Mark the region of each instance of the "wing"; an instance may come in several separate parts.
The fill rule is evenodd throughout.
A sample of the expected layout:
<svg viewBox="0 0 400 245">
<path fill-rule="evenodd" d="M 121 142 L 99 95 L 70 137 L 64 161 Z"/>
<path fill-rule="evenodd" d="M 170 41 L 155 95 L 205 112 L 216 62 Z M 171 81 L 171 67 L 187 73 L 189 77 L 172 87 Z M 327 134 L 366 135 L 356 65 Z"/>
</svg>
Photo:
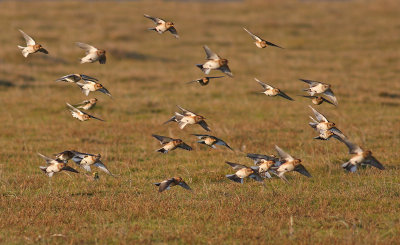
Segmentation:
<svg viewBox="0 0 400 245">
<path fill-rule="evenodd" d="M 101 161 L 99 161 L 94 164 L 94 165 L 100 169 L 101 170 L 110 175 L 113 175 Z"/>
<path fill-rule="evenodd" d="M 35 42 L 31 37 L 21 30 L 19 30 L 20 32 L 23 36 L 25 40 L 27 45 L 33 45 L 37 44 Z"/>
<path fill-rule="evenodd" d="M 188 184 L 183 181 L 182 181 L 177 185 L 179 185 L 184 188 L 188 190 L 191 190 L 191 188 L 187 185 Z"/>
<path fill-rule="evenodd" d="M 191 134 L 197 137 L 198 139 L 202 139 L 204 137 L 212 137 L 210 135 L 200 134 Z"/>
<path fill-rule="evenodd" d="M 255 40 L 260 42 L 263 40 L 261 38 L 250 32 L 250 31 L 243 27 L 244 30 L 249 34 L 250 34 L 251 37 Z"/>
<path fill-rule="evenodd" d="M 183 144 L 178 145 L 178 147 L 186 150 L 191 151 L 192 149 L 192 147 L 191 147 L 185 143 L 181 143 Z"/>
<path fill-rule="evenodd" d="M 268 41 L 264 40 L 267 44 L 267 45 L 279 48 L 284 49 L 284 48 L 277 45 Z"/>
<path fill-rule="evenodd" d="M 159 18 L 153 17 L 146 14 L 144 14 L 144 18 L 145 17 L 151 20 L 156 24 L 158 24 L 160 22 L 164 23 L 165 21 Z"/>
<path fill-rule="evenodd" d="M 221 145 L 226 147 L 233 151 L 233 150 L 227 143 L 220 139 L 215 137 L 216 140 L 217 138 L 217 142 L 214 144 L 219 145 Z"/>
<path fill-rule="evenodd" d="M 97 80 L 98 82 L 98 79 L 82 74 L 80 74 L 80 76 L 83 80 L 96 82 Z"/>
<path fill-rule="evenodd" d="M 105 64 L 106 62 L 106 55 L 102 55 L 101 57 L 100 55 L 99 62 L 101 64 Z"/>
<path fill-rule="evenodd" d="M 279 147 L 276 145 L 275 144 L 275 148 L 279 156 L 283 159 L 287 161 L 291 161 L 295 159 L 290 155 L 284 151 Z"/>
<path fill-rule="evenodd" d="M 82 49 L 84 49 L 86 52 L 86 54 L 94 52 L 96 52 L 98 49 L 90 45 L 84 43 L 78 42 L 76 42 L 76 45 Z"/>
<path fill-rule="evenodd" d="M 368 157 L 368 158 L 365 163 L 375 167 L 381 170 L 384 170 L 385 169 L 383 165 L 375 158 L 372 156 Z"/>
<path fill-rule="evenodd" d="M 57 161 L 53 159 L 43 155 L 40 153 L 36 153 L 45 160 L 47 164 L 57 163 Z"/>
<path fill-rule="evenodd" d="M 264 89 L 275 89 L 273 87 L 267 84 L 260 81 L 259 79 L 255 78 L 253 79 L 258 82 Z"/>
<path fill-rule="evenodd" d="M 205 77 L 209 79 L 220 78 L 225 77 L 223 76 L 217 76 L 213 77 Z"/>
<path fill-rule="evenodd" d="M 323 94 L 325 94 L 331 101 L 332 99 L 333 104 L 336 105 L 338 104 L 337 98 L 335 96 L 332 90 L 330 89 L 326 90 Z"/>
<path fill-rule="evenodd" d="M 66 167 L 62 168 L 62 170 L 68 171 L 76 173 L 80 173 L 78 171 L 73 168 L 69 166 L 64 166 Z"/>
<path fill-rule="evenodd" d="M 228 65 L 225 65 L 219 68 L 223 73 L 224 73 L 230 77 L 233 77 L 233 75 Z"/>
<path fill-rule="evenodd" d="M 207 57 L 206 59 L 220 59 L 220 57 L 215 53 L 209 49 L 207 45 L 204 45 L 203 47 L 206 53 Z"/>
<path fill-rule="evenodd" d="M 111 95 L 109 91 L 105 88 L 104 87 L 98 90 L 99 91 L 111 97 Z"/>
<path fill-rule="evenodd" d="M 206 122 L 203 120 L 198 123 L 198 124 L 207 131 L 211 131 L 211 130 L 208 126 Z"/>
<path fill-rule="evenodd" d="M 179 37 L 179 36 L 176 29 L 174 27 L 170 27 L 169 30 L 174 36 L 174 37 L 178 39 Z"/>
<path fill-rule="evenodd" d="M 71 74 L 64 76 L 56 80 L 57 81 L 73 82 L 74 83 L 79 81 L 80 79 L 80 77 L 76 74 Z"/>
<path fill-rule="evenodd" d="M 336 106 L 337 106 L 337 105 L 333 103 L 329 100 L 323 97 L 321 97 L 323 101 L 333 105 Z"/>
<path fill-rule="evenodd" d="M 249 177 L 259 182 L 263 182 L 263 178 L 257 173 L 254 173 L 249 176 Z"/>
<path fill-rule="evenodd" d="M 317 85 L 321 82 L 316 81 L 303 79 L 299 79 L 299 80 L 304 82 L 310 85 L 310 87 L 312 87 Z"/>
<path fill-rule="evenodd" d="M 227 164 L 231 166 L 234 170 L 239 170 L 244 168 L 248 168 L 248 167 L 244 165 L 231 162 L 227 161 L 226 162 Z"/>
<path fill-rule="evenodd" d="M 343 141 L 349 149 L 349 154 L 355 154 L 363 152 L 363 151 L 360 146 L 357 145 L 351 142 L 346 138 L 343 138 Z"/>
<path fill-rule="evenodd" d="M 182 111 L 184 115 L 196 116 L 197 114 L 188 110 L 187 110 L 183 108 L 178 105 L 176 106 Z"/>
<path fill-rule="evenodd" d="M 173 141 L 173 139 L 169 137 L 156 135 L 154 134 L 151 135 L 156 138 L 158 140 L 159 140 L 161 144 L 165 144 L 171 141 Z"/>
<path fill-rule="evenodd" d="M 106 120 L 101 119 L 91 115 L 84 112 L 81 112 L 87 115 L 91 118 L 93 118 L 97 120 L 103 121 L 103 122 Z"/>
<path fill-rule="evenodd" d="M 74 112 L 80 114 L 86 114 L 84 113 L 78 109 L 74 107 L 68 103 L 66 103 L 69 108 Z"/>
<path fill-rule="evenodd" d="M 320 113 L 312 107 L 309 105 L 309 106 L 313 112 L 316 117 L 316 119 L 320 122 L 329 122 L 327 118 Z"/>
<path fill-rule="evenodd" d="M 294 99 L 293 99 L 287 95 L 287 94 L 282 91 L 281 90 L 278 94 L 278 96 L 280 96 L 284 98 L 289 100 L 294 101 Z"/>
<path fill-rule="evenodd" d="M 159 188 L 159 192 L 161 192 L 169 188 L 170 185 L 173 181 L 172 177 L 171 179 L 165 180 L 160 183 Z"/>
<path fill-rule="evenodd" d="M 312 177 L 310 173 L 308 172 L 304 166 L 300 164 L 301 165 L 299 165 L 293 170 L 296 171 L 303 175 L 308 177 Z"/>
<path fill-rule="evenodd" d="M 247 157 L 253 160 L 258 162 L 261 159 L 269 160 L 274 161 L 278 160 L 277 159 L 271 156 L 258 154 L 253 154 L 249 153 L 248 152 Z"/>
</svg>

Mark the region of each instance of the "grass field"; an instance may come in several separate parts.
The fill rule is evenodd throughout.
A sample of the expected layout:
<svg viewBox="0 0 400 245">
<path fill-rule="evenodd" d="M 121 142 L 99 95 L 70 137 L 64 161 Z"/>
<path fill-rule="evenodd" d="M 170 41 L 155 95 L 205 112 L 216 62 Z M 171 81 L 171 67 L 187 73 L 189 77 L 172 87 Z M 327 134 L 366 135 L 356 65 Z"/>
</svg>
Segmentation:
<svg viewBox="0 0 400 245">
<path fill-rule="evenodd" d="M 162 1 L 114 2 L 29 2 L 0 2 L 0 126 L 0 244 L 83 244 L 185 243 L 240 244 L 272 243 L 279 244 L 396 244 L 400 238 L 400 152 L 400 18 L 398 1 L 259 1 L 208 3 Z M 337 124 L 340 129 L 356 143 L 373 151 L 375 157 L 383 163 L 387 170 L 361 169 L 355 174 L 347 174 L 340 166 L 350 157 L 345 145 L 335 140 L 324 142 L 313 140 L 315 133 L 308 125 L 309 101 L 297 96 L 305 86 L 298 78 L 330 82 L 339 101 L 338 108 L 325 104 L 316 108 Z M 225 160 L 251 165 L 246 153 L 273 154 L 275 144 L 302 160 L 313 177 L 307 178 L 296 173 L 288 173 L 289 185 L 278 179 L 266 180 L 265 186 L 249 179 L 242 186 L 227 179 L 224 175 L 234 173 Z M 35 153 L 50 155 L 67 149 L 102 154 L 104 164 L 119 177 L 113 178 L 101 172 L 99 182 L 89 182 L 81 169 L 80 174 L 60 173 L 50 179 L 38 169 L 46 163 Z M 73 104 L 86 99 L 76 85 L 53 82 L 58 78 L 69 73 L 80 73 L 96 77 L 113 94 L 113 100 L 101 93 L 90 94 L 100 100 L 92 113 L 106 121 L 79 122 L 70 116 L 64 102 Z M 225 140 L 236 152 L 220 147 L 215 151 L 197 144 L 191 133 L 206 133 L 198 124 L 181 130 L 174 123 L 162 125 L 177 109 L 176 104 L 205 116 L 213 134 Z M 228 58 L 230 67 L 235 77 L 212 80 L 208 86 L 188 85 L 184 83 L 204 76 L 195 65 L 204 61 L 203 45 L 207 45 L 221 56 Z M 78 40 L 107 50 L 107 65 L 78 63 L 84 52 L 73 44 Z M 160 144 L 150 136 L 154 133 L 182 139 L 195 149 L 190 152 L 177 149 L 167 154 L 155 153 Z M 146 13 L 173 21 L 181 37 L 178 41 L 169 32 L 162 35 L 146 30 L 154 24 L 142 16 Z M 23 30 L 49 51 L 49 55 L 38 53 L 24 59 L 16 45 L 26 44 L 17 29 Z M 254 93 L 261 90 L 254 77 L 277 86 L 297 100 L 293 102 Z M 192 193 L 177 186 L 160 194 L 152 183 L 180 175 L 193 188 Z M 286 49 L 269 48 L 257 49 L 243 27 Z M 213 70 L 212 75 L 222 74 Z"/>
</svg>

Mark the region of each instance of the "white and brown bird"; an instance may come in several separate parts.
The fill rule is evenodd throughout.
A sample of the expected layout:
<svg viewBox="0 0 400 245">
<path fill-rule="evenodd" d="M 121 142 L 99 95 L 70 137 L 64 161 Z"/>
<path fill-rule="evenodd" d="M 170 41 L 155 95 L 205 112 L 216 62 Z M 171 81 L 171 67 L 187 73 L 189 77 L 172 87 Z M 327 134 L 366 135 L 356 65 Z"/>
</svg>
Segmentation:
<svg viewBox="0 0 400 245">
<path fill-rule="evenodd" d="M 92 118 L 102 121 L 105 121 L 101 119 L 93 116 L 78 109 L 74 107 L 68 103 L 66 103 L 69 109 L 69 110 L 73 117 L 81 121 L 86 121 Z"/>
<path fill-rule="evenodd" d="M 277 176 L 284 180 L 284 181 L 288 182 L 288 181 L 284 175 L 285 173 L 293 171 L 299 172 L 301 174 L 307 177 L 311 177 L 311 175 L 301 163 L 301 159 L 297 159 L 293 157 L 287 153 L 277 146 L 275 146 L 275 148 L 280 158 L 283 163 L 278 167 L 273 167 L 273 168 L 276 172 Z"/>
<path fill-rule="evenodd" d="M 191 190 L 191 189 L 187 183 L 180 177 L 175 177 L 168 179 L 158 183 L 155 183 L 153 184 L 159 187 L 159 192 L 164 192 L 162 191 L 167 190 L 174 186 L 176 186 L 178 185 L 184 188 L 184 189 Z"/>
<path fill-rule="evenodd" d="M 97 167 L 104 172 L 112 176 L 114 176 L 108 169 L 101 161 L 101 155 L 99 154 L 92 154 L 86 153 L 74 152 L 74 156 L 72 159 L 77 165 L 85 169 L 86 171 L 91 172 L 91 166 L 95 166 Z"/>
<path fill-rule="evenodd" d="M 18 44 L 18 47 L 21 51 L 24 57 L 28 57 L 29 54 L 32 54 L 37 52 L 41 52 L 47 54 L 48 54 L 48 51 L 41 46 L 43 45 L 38 44 L 29 36 L 24 32 L 21 30 L 19 30 L 20 32 L 23 36 L 26 42 L 27 47 L 19 46 Z"/>
<path fill-rule="evenodd" d="M 157 150 L 157 152 L 166 153 L 173 150 L 177 148 L 179 148 L 190 151 L 192 150 L 192 147 L 191 147 L 185 143 L 180 139 L 174 139 L 169 137 L 152 134 L 152 136 L 158 140 L 162 146 L 161 148 Z"/>
<path fill-rule="evenodd" d="M 310 108 L 313 112 L 316 118 L 316 119 L 310 116 L 310 119 L 314 120 L 312 121 L 314 122 L 310 122 L 309 125 L 318 132 L 322 132 L 329 130 L 337 132 L 339 134 L 343 135 L 343 133 L 337 128 L 335 123 L 330 121 L 323 115 L 313 108 L 314 107 L 309 106 Z"/>
<path fill-rule="evenodd" d="M 350 158 L 350 160 L 346 162 L 342 165 L 343 168 L 350 172 L 356 172 L 359 165 L 368 165 L 372 166 L 381 170 L 385 169 L 383 165 L 373 156 L 371 151 L 362 149 L 361 147 L 351 142 L 346 138 L 344 138 L 343 142 L 345 143 L 349 150 L 349 154 L 353 154 L 354 156 Z"/>
<path fill-rule="evenodd" d="M 233 149 L 224 141 L 223 140 L 211 135 L 203 134 L 191 134 L 195 136 L 200 140 L 196 142 L 202 144 L 203 144 L 215 149 L 217 144 L 218 145 L 224 146 L 226 147 L 233 151 Z"/>
<path fill-rule="evenodd" d="M 227 178 L 235 182 L 237 182 L 243 184 L 243 179 L 246 178 L 251 178 L 259 182 L 262 182 L 263 180 L 261 176 L 259 175 L 258 171 L 247 166 L 240 164 L 227 161 L 226 162 L 227 164 L 231 166 L 234 170 L 237 170 L 235 174 L 226 175 Z"/>
<path fill-rule="evenodd" d="M 76 173 L 80 173 L 78 171 L 67 165 L 67 162 L 62 160 L 57 159 L 53 159 L 38 153 L 38 155 L 44 159 L 48 165 L 46 166 L 40 166 L 40 168 L 44 173 L 50 177 L 52 177 L 54 174 L 64 170 Z"/>
<path fill-rule="evenodd" d="M 329 98 L 333 103 L 334 105 L 338 105 L 338 101 L 333 92 L 331 89 L 331 85 L 326 83 L 324 83 L 317 81 L 302 79 L 298 79 L 308 84 L 309 86 L 309 88 L 303 90 L 306 91 L 310 94 L 309 95 L 313 96 L 316 94 L 323 94 Z"/>
<path fill-rule="evenodd" d="M 311 102 L 315 105 L 319 105 L 323 103 L 324 102 L 331 104 L 335 106 L 336 106 L 336 105 L 322 96 L 317 96 L 313 95 L 315 96 L 307 95 L 298 95 L 300 96 L 311 99 Z"/>
<path fill-rule="evenodd" d="M 97 98 L 93 98 L 91 99 L 82 101 L 82 102 L 76 105 L 75 106 L 80 109 L 89 110 L 95 107 L 95 106 L 98 101 L 98 99 Z"/>
<path fill-rule="evenodd" d="M 83 81 L 90 81 L 97 82 L 98 80 L 98 79 L 82 74 L 69 74 L 57 79 L 56 81 L 59 82 L 63 82 L 76 83 L 82 80 Z"/>
<path fill-rule="evenodd" d="M 174 37 L 178 39 L 179 37 L 179 36 L 175 27 L 174 23 L 169 21 L 166 21 L 160 18 L 150 16 L 146 14 L 143 16 L 153 21 L 156 25 L 156 27 L 152 28 L 148 28 L 148 30 L 153 30 L 159 33 L 160 34 L 162 34 L 167 31 L 168 31 L 175 36 Z"/>
<path fill-rule="evenodd" d="M 283 163 L 279 161 L 279 159 L 274 155 L 266 155 L 249 153 L 248 152 L 247 157 L 253 160 L 254 164 L 255 164 L 259 167 L 257 169 L 260 175 L 269 178 L 271 178 L 269 171 L 272 170 L 272 167 L 278 167 Z"/>
<path fill-rule="evenodd" d="M 190 111 L 183 108 L 178 105 L 177 106 L 181 111 L 181 113 L 177 112 L 174 113 L 176 114 L 167 121 L 163 123 L 165 124 L 171 122 L 177 122 L 180 129 L 182 129 L 187 125 L 199 124 L 201 127 L 208 131 L 211 131 L 204 119 L 206 118 L 202 116 Z"/>
<path fill-rule="evenodd" d="M 243 26 L 243 28 L 254 40 L 255 45 L 259 48 L 266 48 L 267 46 L 271 46 L 283 49 L 283 48 L 277 45 L 267 41 L 254 34 L 245 28 Z"/>
<path fill-rule="evenodd" d="M 190 81 L 191 82 L 187 82 L 188 84 L 197 82 L 198 83 L 202 86 L 204 86 L 208 85 L 211 79 L 221 78 L 225 76 L 218 76 L 216 77 L 205 77 Z"/>
<path fill-rule="evenodd" d="M 206 53 L 207 58 L 206 56 L 207 61 L 203 64 L 197 64 L 196 66 L 200 68 L 204 73 L 208 75 L 209 74 L 211 70 L 219 70 L 231 77 L 233 77 L 233 75 L 228 65 L 228 60 L 220 57 L 220 56 L 215 53 L 205 45 L 203 47 Z"/>
<path fill-rule="evenodd" d="M 86 56 L 82 57 L 80 61 L 81 65 L 83 63 L 93 63 L 97 61 L 99 61 L 100 64 L 105 64 L 106 62 L 106 51 L 102 49 L 98 49 L 88 44 L 83 43 L 79 42 L 76 42 L 76 45 L 82 49 L 84 49 L 86 52 Z"/>
<path fill-rule="evenodd" d="M 255 78 L 254 79 L 266 90 L 260 93 L 264 93 L 265 95 L 274 97 L 275 96 L 279 96 L 292 101 L 294 100 L 285 93 L 279 89 L 265 83 L 260 81 L 259 79 Z"/>
<path fill-rule="evenodd" d="M 84 93 L 87 97 L 91 91 L 92 92 L 98 91 L 103 93 L 111 97 L 112 97 L 111 93 L 101 84 L 97 82 L 93 81 L 85 80 L 84 81 L 75 83 L 81 88 L 82 93 Z"/>
</svg>

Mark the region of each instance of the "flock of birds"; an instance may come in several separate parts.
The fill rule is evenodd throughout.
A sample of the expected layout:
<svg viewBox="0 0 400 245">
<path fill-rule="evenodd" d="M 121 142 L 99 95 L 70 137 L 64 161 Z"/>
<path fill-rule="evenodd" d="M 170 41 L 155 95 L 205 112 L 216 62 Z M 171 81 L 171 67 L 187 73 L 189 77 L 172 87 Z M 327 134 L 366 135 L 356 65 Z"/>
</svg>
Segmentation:
<svg viewBox="0 0 400 245">
<path fill-rule="evenodd" d="M 251 178 L 262 183 L 265 178 L 271 178 L 275 175 L 288 183 L 285 174 L 294 171 L 308 177 L 312 177 L 300 159 L 293 157 L 279 147 L 274 146 L 278 155 L 248 154 L 246 156 L 254 161 L 255 166 L 248 166 L 227 161 L 226 163 L 237 172 L 225 176 L 234 182 L 243 183 L 244 178 Z M 348 171 L 355 173 L 359 165 L 370 165 L 383 171 L 383 165 L 373 157 L 371 150 L 365 150 L 353 143 L 337 128 L 335 123 L 329 120 L 321 113 L 309 105 L 315 117 L 309 117 L 313 121 L 308 124 L 319 134 L 314 139 L 323 140 L 336 139 L 345 144 L 353 156 L 341 166 Z M 91 166 L 97 167 L 108 174 L 114 176 L 101 161 L 101 154 L 83 153 L 71 150 L 55 154 L 54 159 L 38 153 L 46 162 L 48 166 L 40 166 L 41 170 L 50 177 L 61 171 L 68 171 L 78 173 L 78 171 L 67 164 L 71 160 L 87 171 L 91 172 Z M 300 79 L 309 86 L 304 90 L 308 95 L 300 95 L 311 100 L 314 105 L 319 105 L 325 102 L 337 107 L 338 101 L 332 90 L 331 85 L 323 82 Z M 95 78 L 81 74 L 69 74 L 58 79 L 55 81 L 76 84 L 87 97 L 92 92 L 99 91 L 111 97 L 111 93 Z M 230 77 L 234 77 L 228 65 L 228 60 L 214 53 L 208 46 L 204 46 L 206 57 L 206 62 L 196 65 L 207 75 L 213 70 L 219 70 Z M 182 129 L 189 125 L 199 124 L 205 131 L 211 131 L 203 116 L 178 106 L 180 111 L 175 113 L 166 123 L 174 122 L 178 123 L 178 127 Z M 98 101 L 95 97 L 84 101 L 74 106 L 67 102 L 67 107 L 73 117 L 81 121 L 92 119 L 102 120 L 86 112 L 94 107 Z M 79 61 L 83 63 L 91 63 L 98 62 L 102 64 L 106 64 L 106 51 L 78 41 L 76 45 L 86 51 L 86 55 Z M 157 152 L 167 153 L 178 148 L 191 151 L 192 147 L 181 140 L 154 134 L 152 136 L 159 141 L 162 146 Z M 173 23 L 159 18 L 143 15 L 155 23 L 156 27 L 148 28 L 162 34 L 168 31 L 176 38 L 180 38 Z M 26 41 L 26 47 L 18 46 L 24 57 L 37 52 L 48 54 L 48 51 L 21 30 L 20 31 Z M 198 139 L 198 143 L 214 148 L 218 145 L 224 146 L 233 151 L 233 150 L 224 140 L 208 134 L 194 134 Z M 173 186 L 178 185 L 190 191 L 189 185 L 180 177 L 174 177 L 155 184 L 161 192 Z M 293 102 L 293 99 L 281 90 L 254 78 L 263 88 L 262 94 L 273 97 L 279 96 Z M 263 48 L 270 47 L 283 48 L 264 39 L 243 28 L 252 38 L 257 48 Z M 212 77 L 207 76 L 188 82 L 190 83 L 196 82 L 203 86 L 207 85 L 211 79 L 223 78 L 223 76 Z M 98 178 L 98 173 L 94 172 L 94 178 Z"/>
</svg>

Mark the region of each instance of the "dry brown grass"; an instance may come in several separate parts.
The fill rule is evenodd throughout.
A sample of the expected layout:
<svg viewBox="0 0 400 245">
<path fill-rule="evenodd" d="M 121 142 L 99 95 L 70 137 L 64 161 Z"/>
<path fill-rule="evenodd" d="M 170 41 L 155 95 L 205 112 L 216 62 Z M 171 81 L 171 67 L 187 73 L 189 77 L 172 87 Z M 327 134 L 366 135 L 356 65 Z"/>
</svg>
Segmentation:
<svg viewBox="0 0 400 245">
<path fill-rule="evenodd" d="M 400 58 L 400 24 L 398 1 L 252 1 L 214 4 L 151 1 L 129 2 L 0 2 L 0 98 L 1 104 L 0 115 L 0 242 L 12 244 L 33 243 L 175 243 L 223 243 L 386 244 L 399 242 L 400 234 L 399 206 L 400 184 L 399 170 Z M 294 97 L 304 86 L 297 78 L 315 79 L 331 82 L 339 100 L 339 108 L 323 105 L 318 108 L 356 142 L 372 150 L 388 170 L 366 169 L 354 174 L 346 174 L 339 165 L 349 157 L 344 145 L 336 141 L 318 142 L 312 139 L 314 132 L 308 126 L 308 101 L 298 98 L 293 102 L 253 94 L 260 89 L 253 77 L 275 84 Z M 252 181 L 239 186 L 223 177 L 232 172 L 225 160 L 251 164 L 244 156 L 246 152 L 273 153 L 275 143 L 302 160 L 314 177 L 310 179 L 291 173 L 289 186 L 277 179 L 266 182 L 266 188 Z M 44 164 L 35 152 L 49 155 L 67 149 L 103 154 L 106 166 L 120 177 L 114 178 L 101 174 L 99 183 L 89 183 L 83 175 L 56 174 L 50 181 L 37 167 Z M 55 79 L 68 73 L 82 73 L 99 78 L 114 96 L 114 101 L 101 94 L 94 94 L 100 101 L 94 113 L 108 122 L 92 121 L 81 123 L 71 118 L 65 107 L 65 102 L 75 103 L 84 99 L 78 88 L 72 85 L 55 83 Z M 205 132 L 196 126 L 179 130 L 175 124 L 161 125 L 176 109 L 177 104 L 206 116 L 214 135 L 221 137 L 237 150 L 234 154 L 223 148 L 211 151 L 194 143 L 196 139 L 188 134 Z M 203 61 L 205 55 L 201 47 L 205 44 L 230 61 L 230 66 L 236 78 L 215 80 L 205 87 L 184 85 L 184 82 L 203 76 L 194 65 Z M 159 144 L 151 137 L 152 133 L 182 138 L 196 149 L 192 152 L 177 150 L 166 155 L 154 153 Z M 83 52 L 73 44 L 77 41 L 86 42 L 108 50 L 108 64 L 78 64 Z M 145 30 L 153 24 L 143 17 L 144 13 L 173 20 L 182 38 L 176 41 L 170 34 L 160 35 Z M 36 54 L 24 60 L 15 45 L 24 43 L 17 28 L 22 29 L 47 48 L 51 55 Z M 152 183 L 177 175 L 182 176 L 194 190 L 190 193 L 178 187 L 160 194 Z M 286 48 L 259 50 L 253 45 L 250 37 L 242 30 L 243 26 Z M 291 215 L 294 221 L 292 235 L 289 223 Z"/>
</svg>

